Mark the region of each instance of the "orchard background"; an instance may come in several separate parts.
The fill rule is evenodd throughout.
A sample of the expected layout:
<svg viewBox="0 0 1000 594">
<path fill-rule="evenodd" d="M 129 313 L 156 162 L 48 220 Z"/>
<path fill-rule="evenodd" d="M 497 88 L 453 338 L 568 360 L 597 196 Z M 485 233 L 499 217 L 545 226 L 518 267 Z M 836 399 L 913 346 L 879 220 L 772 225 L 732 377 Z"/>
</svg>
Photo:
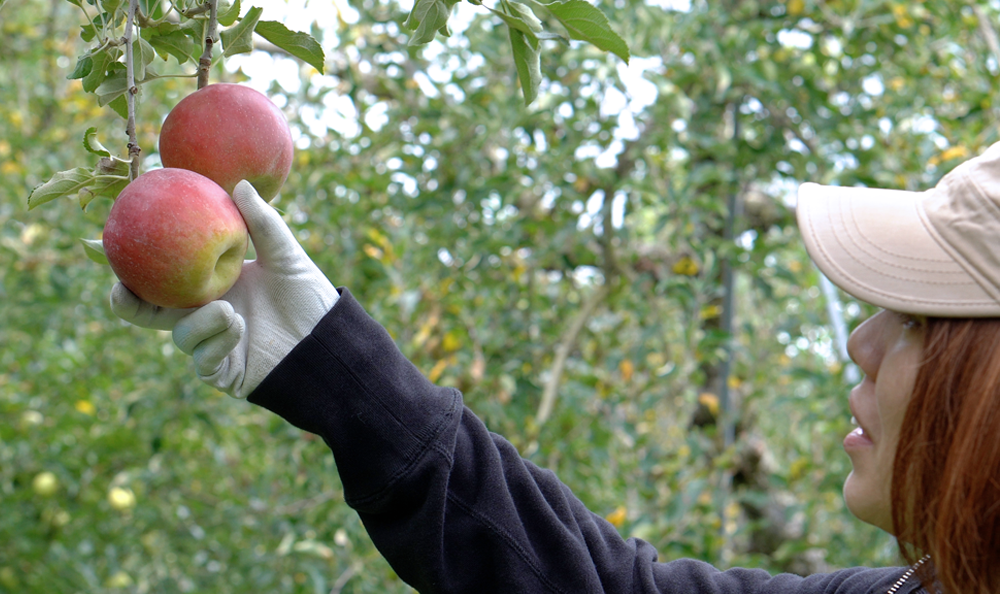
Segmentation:
<svg viewBox="0 0 1000 594">
<path fill-rule="evenodd" d="M 507 2 L 451 5 L 450 36 L 404 25 L 414 5 L 381 0 L 279 1 L 239 9 L 311 34 L 324 53 L 312 66 L 257 35 L 210 71 L 211 81 L 242 82 L 266 92 L 287 114 L 298 146 L 292 173 L 276 202 L 306 249 L 335 284 L 349 287 L 428 377 L 463 389 L 467 404 L 530 459 L 555 471 L 587 505 L 629 535 L 652 541 L 664 559 L 691 555 L 717 564 L 802 573 L 896 561 L 892 540 L 850 518 L 839 493 L 850 464 L 839 443 L 851 426 L 846 396 L 855 371 L 843 362 L 836 322 L 851 327 L 871 312 L 841 295 L 826 292 L 802 249 L 793 222 L 794 190 L 803 181 L 925 189 L 957 163 L 997 140 L 1000 2 L 844 0 L 604 0 L 597 5 L 628 49 L 539 36 L 534 56 L 512 38 Z M 98 1 L 0 0 L 0 530 L 0 592 L 406 592 L 347 505 L 325 444 L 261 410 L 202 386 L 168 334 L 128 327 L 108 310 L 111 270 L 87 259 L 80 238 L 99 238 L 111 201 L 98 196 L 85 209 L 68 197 L 28 210 L 31 189 L 62 171 L 95 165 L 81 139 L 90 127 L 109 152 L 126 159 L 125 119 L 72 76 L 89 47 L 82 15 L 97 16 Z M 142 169 L 157 167 L 156 136 L 167 111 L 196 86 L 192 77 L 161 77 L 142 85 L 135 114 Z M 194 73 L 171 54 L 158 73 Z M 559 18 L 531 3 L 552 31 Z"/>
</svg>

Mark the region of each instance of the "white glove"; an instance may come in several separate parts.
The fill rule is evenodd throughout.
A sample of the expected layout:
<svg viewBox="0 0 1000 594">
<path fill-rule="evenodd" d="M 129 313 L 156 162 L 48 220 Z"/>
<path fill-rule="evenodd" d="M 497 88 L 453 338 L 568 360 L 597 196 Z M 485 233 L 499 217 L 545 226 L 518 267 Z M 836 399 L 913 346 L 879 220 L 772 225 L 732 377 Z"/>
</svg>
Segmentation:
<svg viewBox="0 0 1000 594">
<path fill-rule="evenodd" d="M 137 326 L 172 331 L 173 340 L 182 351 L 193 356 L 197 375 L 206 383 L 236 398 L 246 398 L 281 360 L 306 336 L 339 299 L 339 293 L 303 250 L 277 211 L 261 199 L 250 183 L 242 180 L 233 191 L 233 198 L 246 223 L 257 254 L 255 261 L 245 261 L 238 281 L 221 299 L 195 309 L 171 309 L 155 306 L 140 299 L 120 283 L 112 287 L 111 310 L 121 318 Z"/>
</svg>

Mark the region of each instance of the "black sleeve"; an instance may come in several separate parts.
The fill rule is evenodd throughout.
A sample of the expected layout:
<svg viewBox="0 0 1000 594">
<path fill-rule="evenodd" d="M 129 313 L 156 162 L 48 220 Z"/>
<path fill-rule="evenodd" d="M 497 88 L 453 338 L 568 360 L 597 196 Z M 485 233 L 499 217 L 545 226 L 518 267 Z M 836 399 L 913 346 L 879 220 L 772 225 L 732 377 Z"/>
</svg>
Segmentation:
<svg viewBox="0 0 1000 594">
<path fill-rule="evenodd" d="M 346 502 L 358 512 L 375 544 L 401 578 L 422 593 L 537 593 L 830 594 L 885 593 L 903 572 L 898 568 L 875 570 L 858 568 L 804 578 L 739 568 L 721 572 L 703 562 L 687 560 L 659 563 L 653 546 L 637 538 L 623 539 L 612 525 L 587 509 L 553 473 L 524 460 L 510 443 L 490 432 L 463 404 L 459 391 L 433 385 L 402 355 L 387 332 L 367 314 L 346 289 L 337 304 L 250 396 L 249 401 L 271 410 L 299 428 L 320 435 L 332 450 L 345 490 Z"/>
</svg>

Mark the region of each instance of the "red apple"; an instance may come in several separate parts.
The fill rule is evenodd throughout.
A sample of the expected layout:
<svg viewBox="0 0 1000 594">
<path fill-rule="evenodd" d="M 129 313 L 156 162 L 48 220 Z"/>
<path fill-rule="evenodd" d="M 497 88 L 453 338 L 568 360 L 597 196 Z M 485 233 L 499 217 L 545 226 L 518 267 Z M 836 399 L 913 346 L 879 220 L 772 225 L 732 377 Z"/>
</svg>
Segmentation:
<svg viewBox="0 0 1000 594">
<path fill-rule="evenodd" d="M 229 290 L 239 277 L 248 247 L 249 235 L 241 214 L 227 192 L 213 181 L 197 173 L 182 169 L 164 168 L 146 172 L 126 186 L 113 204 L 104 229 L 103 244 L 108 261 L 121 282 L 140 298 L 156 305 L 173 308 L 199 307 L 220 297 Z"/>
<path fill-rule="evenodd" d="M 218 83 L 206 86 L 185 97 L 169 113 L 162 127 L 159 140 L 159 151 L 163 167 L 186 169 L 197 172 L 213 180 L 231 194 L 239 181 L 247 179 L 265 200 L 270 200 L 276 195 L 289 174 L 293 156 L 293 142 L 287 121 L 282 112 L 262 93 L 239 84 Z"/>
</svg>

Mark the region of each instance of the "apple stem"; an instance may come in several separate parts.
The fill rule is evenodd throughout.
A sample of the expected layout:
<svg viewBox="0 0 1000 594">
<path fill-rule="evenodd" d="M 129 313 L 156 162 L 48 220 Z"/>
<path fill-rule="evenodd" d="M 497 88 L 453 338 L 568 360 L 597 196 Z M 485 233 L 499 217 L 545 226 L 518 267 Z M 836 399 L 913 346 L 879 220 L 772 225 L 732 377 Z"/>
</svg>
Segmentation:
<svg viewBox="0 0 1000 594">
<path fill-rule="evenodd" d="M 199 60 L 197 88 L 201 89 L 209 84 L 209 75 L 212 64 L 212 57 L 215 40 L 217 33 L 217 12 L 218 0 L 207 0 L 205 4 L 208 6 L 209 14 L 208 26 L 206 34 L 204 49 L 203 53 Z"/>
<path fill-rule="evenodd" d="M 123 41 L 125 45 L 126 63 L 126 81 L 127 121 L 126 130 L 129 140 L 127 147 L 130 160 L 130 178 L 134 180 L 139 175 L 140 169 L 139 156 L 141 149 L 138 143 L 136 132 L 135 102 L 138 91 L 134 76 L 133 40 L 135 16 L 138 10 L 138 0 L 129 0 L 126 25 Z"/>
</svg>

